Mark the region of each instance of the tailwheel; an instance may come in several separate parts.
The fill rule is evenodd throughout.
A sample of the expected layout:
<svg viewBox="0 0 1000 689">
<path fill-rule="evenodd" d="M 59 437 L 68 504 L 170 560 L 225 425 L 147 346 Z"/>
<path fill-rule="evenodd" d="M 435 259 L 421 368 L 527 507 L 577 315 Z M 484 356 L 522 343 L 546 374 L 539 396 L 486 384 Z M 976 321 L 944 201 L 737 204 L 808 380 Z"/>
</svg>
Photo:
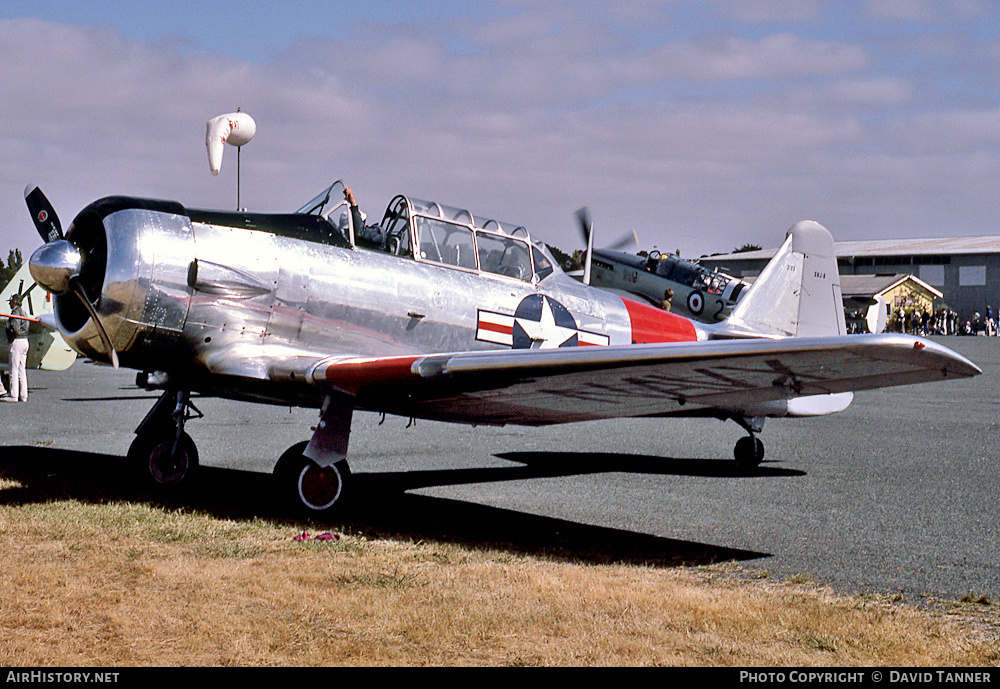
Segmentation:
<svg viewBox="0 0 1000 689">
<path fill-rule="evenodd" d="M 304 441 L 289 448 L 279 460 L 274 472 L 280 483 L 280 488 L 294 507 L 311 516 L 327 516 L 343 506 L 351 474 L 347 461 L 341 460 L 327 467 L 322 467 L 303 454 L 308 444 Z"/>
<path fill-rule="evenodd" d="M 764 456 L 764 446 L 761 440 L 753 435 L 741 437 L 736 443 L 734 450 L 734 456 L 735 460 L 740 467 L 747 468 L 753 468 L 759 466 Z"/>
<path fill-rule="evenodd" d="M 184 432 L 177 433 L 173 428 L 160 431 L 152 431 L 139 434 L 132 443 L 127 453 L 127 463 L 132 473 L 141 484 L 154 489 L 177 489 L 188 484 L 198 465 L 198 454 L 196 446 L 188 434 Z"/>
</svg>

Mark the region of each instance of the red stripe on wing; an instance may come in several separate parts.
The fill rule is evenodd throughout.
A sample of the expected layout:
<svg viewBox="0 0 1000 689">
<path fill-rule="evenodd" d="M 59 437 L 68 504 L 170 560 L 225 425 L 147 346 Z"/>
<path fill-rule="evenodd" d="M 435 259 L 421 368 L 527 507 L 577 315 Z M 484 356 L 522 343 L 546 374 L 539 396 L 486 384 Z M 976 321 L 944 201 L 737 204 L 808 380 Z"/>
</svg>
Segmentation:
<svg viewBox="0 0 1000 689">
<path fill-rule="evenodd" d="M 334 386 L 348 392 L 355 393 L 365 386 L 412 382 L 417 377 L 412 371 L 412 365 L 420 356 L 395 356 L 391 357 L 350 359 L 327 364 L 321 378 Z"/>
</svg>

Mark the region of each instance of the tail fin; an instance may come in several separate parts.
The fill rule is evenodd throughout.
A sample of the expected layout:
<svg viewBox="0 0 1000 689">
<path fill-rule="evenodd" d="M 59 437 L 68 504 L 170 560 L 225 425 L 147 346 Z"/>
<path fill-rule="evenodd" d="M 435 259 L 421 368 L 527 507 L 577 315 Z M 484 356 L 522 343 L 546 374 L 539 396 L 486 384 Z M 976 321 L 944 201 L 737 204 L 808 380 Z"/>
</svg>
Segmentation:
<svg viewBox="0 0 1000 689">
<path fill-rule="evenodd" d="M 769 337 L 811 337 L 845 335 L 846 331 L 845 317 L 837 262 L 832 237 L 827 229 L 814 221 L 800 221 L 789 230 L 785 242 L 734 309 L 721 331 L 734 335 L 753 335 Z"/>
</svg>

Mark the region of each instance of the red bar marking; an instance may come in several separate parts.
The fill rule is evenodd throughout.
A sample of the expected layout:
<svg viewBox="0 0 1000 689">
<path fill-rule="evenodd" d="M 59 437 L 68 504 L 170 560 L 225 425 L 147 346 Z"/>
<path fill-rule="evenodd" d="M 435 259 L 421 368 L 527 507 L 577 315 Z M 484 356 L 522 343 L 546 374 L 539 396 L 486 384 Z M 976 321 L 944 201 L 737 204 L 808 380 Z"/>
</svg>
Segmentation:
<svg viewBox="0 0 1000 689">
<path fill-rule="evenodd" d="M 380 358 L 351 360 L 329 364 L 324 373 L 326 381 L 340 388 L 353 393 L 368 385 L 373 385 L 409 382 L 415 378 L 411 369 L 413 362 L 421 357 L 415 356 L 396 356 Z"/>
<path fill-rule="evenodd" d="M 637 344 L 652 343 L 697 341 L 697 334 L 693 321 L 651 306 L 628 299 L 622 299 L 630 317 L 633 342 Z"/>
<path fill-rule="evenodd" d="M 511 335 L 513 332 L 513 327 L 481 320 L 478 327 L 482 330 L 486 330 L 502 334 Z"/>
</svg>

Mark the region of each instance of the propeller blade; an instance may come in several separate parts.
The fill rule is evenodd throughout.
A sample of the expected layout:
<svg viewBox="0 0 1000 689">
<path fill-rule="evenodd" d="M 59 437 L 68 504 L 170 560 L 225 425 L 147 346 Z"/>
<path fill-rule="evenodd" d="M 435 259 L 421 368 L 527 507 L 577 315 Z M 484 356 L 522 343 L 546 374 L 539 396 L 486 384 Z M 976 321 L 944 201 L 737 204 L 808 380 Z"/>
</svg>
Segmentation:
<svg viewBox="0 0 1000 689">
<path fill-rule="evenodd" d="M 592 257 L 594 238 L 593 226 L 587 205 L 578 209 L 575 213 L 586 248 L 583 280 L 584 284 L 589 285 L 591 280 Z M 639 245 L 637 233 L 633 229 L 632 231 L 605 249 L 618 250 L 631 245 Z"/>
<path fill-rule="evenodd" d="M 593 231 L 593 226 L 587 206 L 583 206 L 577 210 L 575 214 L 579 225 L 584 244 L 591 247 Z M 604 247 L 613 250 L 617 250 L 632 245 L 639 245 L 638 235 L 633 229 L 631 232 L 625 235 L 615 242 Z"/>
<path fill-rule="evenodd" d="M 97 328 L 106 352 L 109 356 L 112 364 L 115 369 L 119 368 L 119 364 L 117 354 L 113 346 L 110 338 L 103 326 L 92 303 L 91 303 L 81 282 L 78 275 L 74 275 L 69 278 L 69 284 L 71 289 L 75 293 L 86 309 Z"/>
<path fill-rule="evenodd" d="M 589 215 L 589 211 L 588 207 L 584 206 L 576 210 L 575 213 L 580 229 L 584 245 L 589 247 L 592 231 L 592 224 Z"/>
<path fill-rule="evenodd" d="M 31 297 L 31 292 L 38 284 L 33 282 L 28 288 L 21 293 L 22 300 L 27 300 L 30 315 L 34 315 L 33 304 Z M 21 287 L 23 290 L 23 280 L 21 283 Z"/>
<path fill-rule="evenodd" d="M 586 253 L 584 267 L 583 283 L 590 286 L 591 276 L 593 245 L 593 237 L 592 224 L 590 220 L 588 208 L 585 206 L 580 208 L 576 212 L 576 216 L 580 225 L 586 247 Z"/>
<path fill-rule="evenodd" d="M 624 248 L 633 245 L 638 246 L 639 242 L 636 232 L 633 230 L 631 233 L 623 237 L 616 242 L 605 248 L 616 250 Z"/>
<path fill-rule="evenodd" d="M 46 243 L 59 239 L 63 239 L 63 233 L 59 219 L 53 207 L 47 198 L 37 186 L 29 185 L 25 190 L 25 200 L 34 223 L 39 234 Z"/>
</svg>

